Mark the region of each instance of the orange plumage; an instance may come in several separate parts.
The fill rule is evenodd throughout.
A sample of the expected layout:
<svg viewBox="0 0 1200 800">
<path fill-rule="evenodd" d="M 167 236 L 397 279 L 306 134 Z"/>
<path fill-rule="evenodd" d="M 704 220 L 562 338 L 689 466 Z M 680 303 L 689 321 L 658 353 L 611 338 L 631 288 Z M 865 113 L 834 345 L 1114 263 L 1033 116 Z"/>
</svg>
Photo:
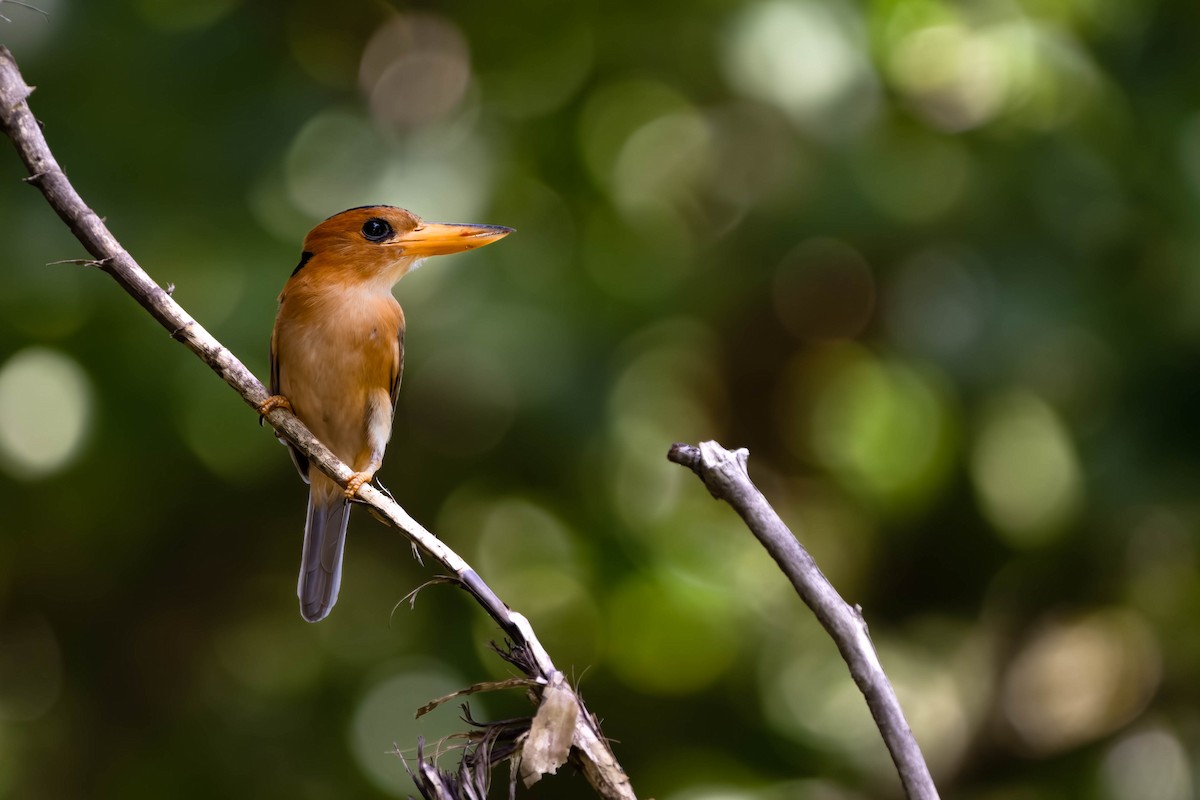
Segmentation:
<svg viewBox="0 0 1200 800">
<path fill-rule="evenodd" d="M 306 238 L 300 263 L 283 288 L 271 341 L 271 397 L 262 410 L 285 405 L 355 473 L 345 491 L 308 462 L 302 453 L 290 447 L 293 462 L 311 488 L 298 590 L 303 618 L 315 622 L 325 617 L 337 600 L 350 499 L 379 469 L 390 434 L 403 366 L 405 317 L 391 289 L 422 258 L 480 247 L 506 236 L 512 229 L 498 226 L 427 223 L 406 210 L 389 206 L 366 206 L 336 214 L 315 227 Z"/>
</svg>

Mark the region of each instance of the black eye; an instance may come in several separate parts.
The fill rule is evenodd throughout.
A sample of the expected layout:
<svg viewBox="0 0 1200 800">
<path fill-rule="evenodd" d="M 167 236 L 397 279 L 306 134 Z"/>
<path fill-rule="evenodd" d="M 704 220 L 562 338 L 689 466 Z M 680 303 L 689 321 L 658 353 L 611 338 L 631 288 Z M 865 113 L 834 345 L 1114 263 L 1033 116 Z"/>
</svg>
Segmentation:
<svg viewBox="0 0 1200 800">
<path fill-rule="evenodd" d="M 390 237 L 393 233 L 393 228 L 386 220 L 379 218 L 371 218 L 365 222 L 362 228 L 362 233 L 365 238 L 374 242 L 380 242 Z"/>
</svg>

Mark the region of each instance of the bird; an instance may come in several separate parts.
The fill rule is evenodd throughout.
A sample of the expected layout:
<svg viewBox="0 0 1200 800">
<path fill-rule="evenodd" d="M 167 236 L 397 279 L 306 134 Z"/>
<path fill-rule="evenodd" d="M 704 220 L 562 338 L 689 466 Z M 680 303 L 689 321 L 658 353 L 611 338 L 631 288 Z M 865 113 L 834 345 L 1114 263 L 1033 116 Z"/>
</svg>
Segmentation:
<svg viewBox="0 0 1200 800">
<path fill-rule="evenodd" d="M 483 247 L 506 236 L 514 230 L 505 226 L 426 222 L 408 210 L 382 204 L 349 209 L 327 218 L 306 235 L 299 263 L 282 289 L 270 344 L 270 396 L 257 409 L 263 416 L 279 406 L 291 411 L 312 433 L 355 472 L 343 490 L 286 440 L 294 466 L 310 488 L 297 594 L 303 619 L 314 623 L 328 616 L 338 597 L 350 503 L 380 467 L 391 432 L 404 363 L 405 314 L 391 291 L 398 281 L 428 257 Z"/>
</svg>

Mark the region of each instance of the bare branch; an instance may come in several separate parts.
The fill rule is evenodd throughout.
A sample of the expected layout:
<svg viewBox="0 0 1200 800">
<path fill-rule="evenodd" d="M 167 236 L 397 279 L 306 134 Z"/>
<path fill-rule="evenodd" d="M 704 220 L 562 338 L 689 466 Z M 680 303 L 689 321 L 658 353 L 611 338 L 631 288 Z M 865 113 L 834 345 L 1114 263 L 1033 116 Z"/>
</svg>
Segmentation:
<svg viewBox="0 0 1200 800">
<path fill-rule="evenodd" d="M 938 792 L 892 687 L 878 659 L 860 608 L 848 605 L 820 570 L 813 558 L 799 542 L 750 479 L 747 469 L 748 449 L 730 451 L 711 441 L 700 443 L 699 448 L 685 444 L 675 444 L 669 449 L 668 460 L 694 470 L 714 498 L 725 501 L 736 511 L 793 584 L 796 591 L 834 640 L 856 683 L 864 695 L 871 713 L 896 766 L 907 797 L 917 800 L 937 800 Z"/>
<path fill-rule="evenodd" d="M 152 280 L 110 232 L 104 222 L 78 195 L 47 145 L 39 125 L 26 102 L 32 90 L 24 81 L 11 53 L 0 44 L 0 127 L 11 140 L 29 172 L 30 180 L 102 269 L 179 341 L 208 365 L 255 410 L 270 396 L 263 384 L 231 353 Z M 528 656 L 529 677 L 546 687 L 563 679 L 525 618 L 509 609 L 462 558 L 412 518 L 404 509 L 372 485 L 364 485 L 357 496 L 372 509 L 374 515 L 395 527 L 457 577 L 458 581 L 487 611 Z M 596 722 L 573 689 L 568 688 L 579 709 L 572 754 L 597 793 L 607 800 L 631 800 L 635 797 L 626 775 L 616 761 Z M 279 407 L 266 414 L 266 420 L 332 479 L 344 487 L 353 472 L 338 459 L 291 413 Z M 417 772 L 430 775 L 423 764 Z"/>
</svg>

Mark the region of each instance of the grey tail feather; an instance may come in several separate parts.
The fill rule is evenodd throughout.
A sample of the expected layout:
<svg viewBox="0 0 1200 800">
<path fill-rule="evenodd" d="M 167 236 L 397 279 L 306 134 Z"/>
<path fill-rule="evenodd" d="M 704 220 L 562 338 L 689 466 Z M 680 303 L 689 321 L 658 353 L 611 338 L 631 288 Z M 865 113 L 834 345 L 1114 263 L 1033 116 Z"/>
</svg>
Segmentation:
<svg viewBox="0 0 1200 800">
<path fill-rule="evenodd" d="M 324 503 L 315 502 L 314 492 L 310 492 L 301 567 L 297 590 L 303 618 L 310 622 L 316 622 L 326 617 L 336 602 L 340 585 L 344 546 L 350 510 L 350 503 L 341 497 L 325 499 Z"/>
</svg>

